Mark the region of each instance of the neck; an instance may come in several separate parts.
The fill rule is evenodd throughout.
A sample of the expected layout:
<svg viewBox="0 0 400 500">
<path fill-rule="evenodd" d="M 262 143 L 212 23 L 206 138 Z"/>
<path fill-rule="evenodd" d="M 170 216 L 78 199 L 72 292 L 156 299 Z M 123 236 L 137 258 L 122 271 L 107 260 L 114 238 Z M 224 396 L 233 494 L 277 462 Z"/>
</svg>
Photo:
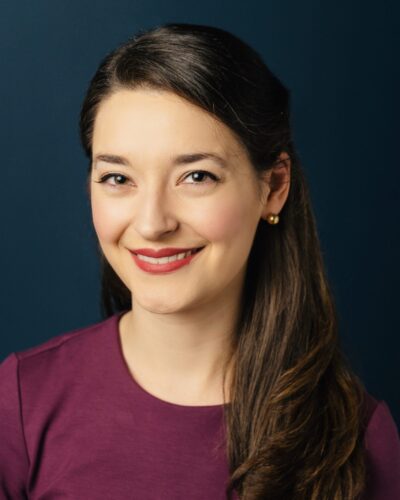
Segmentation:
<svg viewBox="0 0 400 500">
<path fill-rule="evenodd" d="M 238 298 L 227 300 L 227 293 L 222 301 L 205 304 L 193 311 L 165 314 L 159 314 L 146 310 L 136 303 L 133 308 L 121 318 L 120 325 L 121 342 L 125 358 L 132 374 L 139 385 L 150 393 L 165 400 L 179 404 L 194 405 L 214 405 L 223 403 L 223 376 L 225 365 L 227 365 L 227 375 L 225 383 L 225 402 L 229 402 L 229 386 L 231 379 L 231 358 L 233 334 L 237 318 L 234 312 L 239 310 Z"/>
</svg>

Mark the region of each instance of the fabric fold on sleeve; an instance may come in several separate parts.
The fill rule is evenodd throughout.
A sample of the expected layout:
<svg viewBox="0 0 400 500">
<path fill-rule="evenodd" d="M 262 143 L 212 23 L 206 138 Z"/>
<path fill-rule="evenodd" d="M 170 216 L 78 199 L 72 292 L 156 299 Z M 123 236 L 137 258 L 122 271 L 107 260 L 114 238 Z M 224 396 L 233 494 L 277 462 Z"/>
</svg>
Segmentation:
<svg viewBox="0 0 400 500">
<path fill-rule="evenodd" d="M 371 417 L 366 430 L 365 437 L 365 442 L 367 466 L 367 489 L 368 493 L 365 500 L 379 500 L 400 499 L 400 440 L 397 427 L 389 408 L 385 401 L 381 399 L 376 407 Z"/>
<path fill-rule="evenodd" d="M 19 382 L 18 369 L 18 359 L 15 353 L 11 353 L 0 363 L 0 498 L 5 499 L 19 500 L 27 498 L 26 489 L 26 483 L 28 475 L 29 463 L 23 429 Z"/>
</svg>

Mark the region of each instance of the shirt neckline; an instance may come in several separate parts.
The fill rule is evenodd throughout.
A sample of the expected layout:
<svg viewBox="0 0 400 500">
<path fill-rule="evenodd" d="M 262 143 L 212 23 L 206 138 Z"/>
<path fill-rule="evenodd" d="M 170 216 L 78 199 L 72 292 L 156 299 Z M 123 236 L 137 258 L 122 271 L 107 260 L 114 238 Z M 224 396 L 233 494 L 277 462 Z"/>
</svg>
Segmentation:
<svg viewBox="0 0 400 500">
<path fill-rule="evenodd" d="M 134 390 L 136 397 L 140 398 L 143 402 L 149 404 L 157 409 L 171 409 L 182 412 L 201 413 L 219 413 L 221 412 L 230 405 L 230 403 L 213 405 L 182 405 L 164 400 L 150 393 L 141 386 L 135 379 L 130 371 L 123 354 L 121 343 L 119 328 L 119 324 L 121 317 L 129 310 L 123 310 L 115 313 L 109 318 L 112 326 L 113 340 L 113 344 L 116 349 L 116 353 L 119 365 L 122 369 L 122 375 L 131 387 L 129 388 Z"/>
</svg>

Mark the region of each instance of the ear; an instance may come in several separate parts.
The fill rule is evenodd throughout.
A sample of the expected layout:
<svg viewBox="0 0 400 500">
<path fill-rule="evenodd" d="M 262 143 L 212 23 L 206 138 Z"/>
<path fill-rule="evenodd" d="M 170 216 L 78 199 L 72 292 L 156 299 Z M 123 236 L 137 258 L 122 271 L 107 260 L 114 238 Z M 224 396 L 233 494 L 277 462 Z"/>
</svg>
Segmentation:
<svg viewBox="0 0 400 500">
<path fill-rule="evenodd" d="M 282 152 L 274 164 L 265 174 L 264 178 L 266 190 L 263 199 L 262 213 L 261 216 L 263 219 L 267 219 L 268 214 L 279 214 L 283 207 L 287 199 L 289 193 L 291 168 L 291 160 L 289 156 L 286 152 Z"/>
</svg>

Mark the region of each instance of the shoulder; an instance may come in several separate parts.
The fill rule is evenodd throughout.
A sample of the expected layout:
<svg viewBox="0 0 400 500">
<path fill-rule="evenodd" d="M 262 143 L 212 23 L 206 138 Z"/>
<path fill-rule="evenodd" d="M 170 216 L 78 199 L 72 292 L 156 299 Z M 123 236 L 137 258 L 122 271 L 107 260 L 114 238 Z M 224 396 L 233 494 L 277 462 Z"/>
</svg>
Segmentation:
<svg viewBox="0 0 400 500">
<path fill-rule="evenodd" d="M 55 351 L 64 350 L 71 350 L 78 349 L 89 343 L 96 341 L 95 335 L 96 336 L 103 334 L 109 331 L 113 320 L 115 320 L 116 314 L 103 320 L 56 335 L 44 342 L 23 350 L 14 352 L 20 362 L 49 354 Z"/>
<path fill-rule="evenodd" d="M 72 377 L 80 370 L 91 365 L 91 360 L 101 359 L 102 353 L 108 348 L 107 343 L 111 341 L 110 336 L 116 325 L 118 314 L 114 314 L 106 319 L 89 325 L 71 330 L 55 336 L 40 344 L 24 350 L 12 352 L 0 363 L 0 385 L 5 389 L 10 384 L 18 382 L 23 388 L 35 390 L 40 389 L 43 393 L 44 386 L 50 379 L 55 383 L 59 380 L 64 380 L 70 376 Z"/>
<path fill-rule="evenodd" d="M 110 333 L 115 330 L 118 315 L 113 315 L 105 320 L 61 334 L 31 348 L 9 354 L 0 364 L 0 498 L 26 498 L 26 482 L 30 466 L 36 457 L 35 446 L 36 439 L 40 440 L 42 430 L 48 426 L 50 419 L 56 416 L 61 407 L 71 399 L 71 388 L 78 392 L 82 380 L 88 381 L 97 368 L 96 361 L 100 364 L 105 360 L 105 352 L 112 341 Z"/>
<path fill-rule="evenodd" d="M 365 411 L 365 428 L 364 441 L 366 456 L 367 480 L 367 489 L 368 495 L 364 498 L 376 500 L 396 498 L 400 498 L 400 440 L 397 427 L 387 403 L 383 400 L 378 400 L 369 394 L 366 394 L 364 407 Z"/>
</svg>

